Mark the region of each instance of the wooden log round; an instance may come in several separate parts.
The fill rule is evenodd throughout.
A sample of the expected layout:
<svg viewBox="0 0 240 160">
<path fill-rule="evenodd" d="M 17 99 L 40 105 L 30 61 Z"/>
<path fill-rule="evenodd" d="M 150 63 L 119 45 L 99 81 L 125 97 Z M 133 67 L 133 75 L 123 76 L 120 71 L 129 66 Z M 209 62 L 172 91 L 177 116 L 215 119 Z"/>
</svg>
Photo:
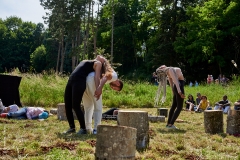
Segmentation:
<svg viewBox="0 0 240 160">
<path fill-rule="evenodd" d="M 58 104 L 57 105 L 57 118 L 60 120 L 67 120 L 65 108 L 65 103 L 60 103 Z M 74 110 L 73 111 L 74 119 L 77 120 L 77 117 Z"/>
<path fill-rule="evenodd" d="M 151 122 L 165 122 L 165 116 L 148 116 L 148 120 Z"/>
<path fill-rule="evenodd" d="M 220 110 L 205 110 L 204 113 L 204 122 L 205 132 L 207 133 L 214 134 L 219 133 L 223 133 L 223 112 Z"/>
<path fill-rule="evenodd" d="M 53 108 L 51 110 L 50 108 L 50 113 L 54 115 L 57 115 L 57 109 Z"/>
<path fill-rule="evenodd" d="M 168 115 L 168 108 L 158 108 L 158 114 L 159 116 L 163 116 L 167 117 Z"/>
<path fill-rule="evenodd" d="M 135 128 L 124 126 L 116 126 L 102 125 L 98 125 L 97 130 L 98 131 L 96 140 L 95 159 L 98 160 L 122 160 L 124 159 L 133 160 L 135 159 L 136 145 L 136 137 L 137 129 Z"/>
<path fill-rule="evenodd" d="M 228 111 L 227 122 L 227 127 L 226 132 L 230 134 L 240 134 L 240 110 L 230 110 Z"/>
<path fill-rule="evenodd" d="M 119 110 L 117 119 L 118 125 L 123 126 L 127 126 L 132 127 L 137 129 L 136 150 L 137 149 L 138 151 L 142 151 L 144 150 L 148 147 L 149 143 L 149 125 L 148 116 L 148 112 L 144 111 L 131 111 Z"/>
</svg>

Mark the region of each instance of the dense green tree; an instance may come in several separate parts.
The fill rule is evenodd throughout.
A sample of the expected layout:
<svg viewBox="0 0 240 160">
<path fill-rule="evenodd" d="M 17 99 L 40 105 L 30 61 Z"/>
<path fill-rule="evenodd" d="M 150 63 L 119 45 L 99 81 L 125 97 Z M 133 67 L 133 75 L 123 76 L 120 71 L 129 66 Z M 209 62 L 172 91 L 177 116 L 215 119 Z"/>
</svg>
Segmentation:
<svg viewBox="0 0 240 160">
<path fill-rule="evenodd" d="M 43 71 L 44 69 L 45 71 L 46 65 L 46 49 L 44 45 L 40 45 L 42 46 L 37 47 L 35 51 L 32 53 L 30 57 L 31 57 L 31 70 L 34 71 L 38 72 L 38 73 Z"/>
</svg>

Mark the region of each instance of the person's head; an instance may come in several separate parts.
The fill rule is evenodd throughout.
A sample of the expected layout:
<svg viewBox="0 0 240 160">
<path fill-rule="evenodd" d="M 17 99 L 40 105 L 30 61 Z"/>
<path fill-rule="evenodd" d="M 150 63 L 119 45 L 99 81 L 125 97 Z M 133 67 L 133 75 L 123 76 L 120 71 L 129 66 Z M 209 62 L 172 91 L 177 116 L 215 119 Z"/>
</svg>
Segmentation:
<svg viewBox="0 0 240 160">
<path fill-rule="evenodd" d="M 110 83 L 109 84 L 112 89 L 117 91 L 121 91 L 123 87 L 123 82 L 121 80 L 117 79 L 117 80 Z"/>
<path fill-rule="evenodd" d="M 193 97 L 190 93 L 188 96 L 189 101 L 190 100 L 194 99 L 193 98 Z"/>
<path fill-rule="evenodd" d="M 4 107 L 4 108 L 2 112 L 4 113 L 8 113 L 10 111 L 10 107 Z"/>
<path fill-rule="evenodd" d="M 227 95 L 224 95 L 223 98 L 224 101 L 228 100 L 227 99 Z"/>
<path fill-rule="evenodd" d="M 200 98 L 201 98 L 201 94 L 199 93 L 197 93 L 197 97 Z"/>
<path fill-rule="evenodd" d="M 207 101 L 207 96 L 203 95 L 201 97 L 202 102 L 203 101 Z"/>
<path fill-rule="evenodd" d="M 39 119 L 47 119 L 49 115 L 48 111 L 44 110 L 43 112 L 39 114 Z"/>
</svg>

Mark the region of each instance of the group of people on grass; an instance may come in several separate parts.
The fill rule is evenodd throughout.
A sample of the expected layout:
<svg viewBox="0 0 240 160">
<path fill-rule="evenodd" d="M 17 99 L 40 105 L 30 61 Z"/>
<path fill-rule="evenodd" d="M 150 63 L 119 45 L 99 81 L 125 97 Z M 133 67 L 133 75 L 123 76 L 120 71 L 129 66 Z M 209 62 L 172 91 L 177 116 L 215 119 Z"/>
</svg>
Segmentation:
<svg viewBox="0 0 240 160">
<path fill-rule="evenodd" d="M 214 107 L 213 109 L 210 105 L 209 99 L 208 101 L 207 96 L 203 95 L 202 95 L 199 93 L 197 93 L 197 97 L 195 101 L 193 97 L 190 93 L 188 96 L 188 98 L 185 102 L 186 106 L 186 110 L 188 111 L 203 112 L 205 110 L 213 110 L 211 109 L 218 110 L 222 110 L 223 112 L 223 113 L 227 114 L 230 108 L 231 104 L 231 103 L 228 99 L 227 95 L 225 95 L 221 98 L 223 99 L 216 102 Z M 240 110 L 240 100 L 239 100 L 234 103 L 234 109 L 236 110 Z"/>
<path fill-rule="evenodd" d="M 43 108 L 41 107 L 26 107 L 20 108 L 15 104 L 5 107 L 1 102 L 0 105 L 0 117 L 4 118 L 21 119 L 29 119 L 33 120 L 40 119 L 47 119 L 49 115 L 49 112 Z"/>
<path fill-rule="evenodd" d="M 74 110 L 78 119 L 80 126 L 80 128 L 77 134 L 85 134 L 90 133 L 97 134 L 97 126 L 101 123 L 102 115 L 102 92 L 103 86 L 107 83 L 109 83 L 111 88 L 117 91 L 121 91 L 123 87 L 123 82 L 118 79 L 118 75 L 111 66 L 107 59 L 99 55 L 93 60 L 85 60 L 81 61 L 71 74 L 66 85 L 64 96 L 65 108 L 67 120 L 70 128 L 64 132 L 64 134 L 75 133 L 76 129 L 72 110 Z M 184 85 L 184 77 L 180 68 L 176 67 L 167 67 L 166 65 L 162 65 L 156 69 L 156 74 L 158 85 L 158 92 L 163 94 L 161 99 L 163 103 L 166 98 L 166 86 L 168 81 L 172 89 L 173 97 L 166 126 L 167 129 L 178 129 L 174 124 L 180 113 L 183 108 L 184 98 L 185 98 Z M 0 107 L 0 111 L 1 115 L 9 118 L 28 119 L 36 119 L 47 118 L 49 114 L 46 110 L 40 107 L 25 107 L 20 109 L 14 105 L 7 107 Z M 198 93 L 196 100 L 196 105 L 192 95 L 189 95 L 186 104 L 186 109 L 200 112 L 207 109 L 210 109 L 210 104 L 205 95 Z M 231 104 L 227 99 L 227 96 L 223 96 L 223 100 L 219 101 L 216 105 L 214 109 L 221 109 L 226 114 Z M 111 114 L 117 115 L 118 109 L 111 109 Z M 80 105 L 83 101 L 84 113 L 82 112 Z M 94 120 L 94 126 L 92 129 L 92 117 Z M 155 101 L 159 100 L 160 96 L 159 94 Z M 240 100 L 237 105 L 235 106 L 240 106 Z M 161 92 L 162 88 L 164 92 Z"/>
<path fill-rule="evenodd" d="M 206 82 L 208 83 L 206 84 L 210 84 L 208 85 L 215 83 L 216 84 L 220 84 L 224 86 L 226 85 L 229 80 L 225 75 L 220 74 L 218 78 L 214 80 L 213 76 L 209 74 L 208 74 Z"/>
</svg>

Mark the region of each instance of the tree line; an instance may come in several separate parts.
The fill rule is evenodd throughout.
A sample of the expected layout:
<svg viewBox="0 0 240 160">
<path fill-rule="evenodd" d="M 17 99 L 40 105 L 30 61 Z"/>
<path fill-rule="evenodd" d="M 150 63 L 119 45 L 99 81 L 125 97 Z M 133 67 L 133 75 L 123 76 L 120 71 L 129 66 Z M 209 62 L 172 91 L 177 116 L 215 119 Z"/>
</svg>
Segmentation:
<svg viewBox="0 0 240 160">
<path fill-rule="evenodd" d="M 133 79 L 149 80 L 153 71 L 160 65 L 164 64 L 168 66 L 176 66 L 181 68 L 187 81 L 198 81 L 205 80 L 208 73 L 217 78 L 219 74 L 223 74 L 229 77 L 234 74 L 238 74 L 239 70 L 230 62 L 233 60 L 238 64 L 240 49 L 240 2 L 237 0 L 160 0 L 108 0 L 104 1 L 82 0 L 40 0 L 40 5 L 45 8 L 46 14 L 43 18 L 48 27 L 46 29 L 42 23 L 35 24 L 31 22 L 23 22 L 20 17 L 12 16 L 4 20 L 0 18 L 0 44 L 2 44 L 0 50 L 0 72 L 4 72 L 9 71 L 14 68 L 18 68 L 24 72 L 35 72 L 39 73 L 43 71 L 53 70 L 57 73 L 70 73 L 81 60 L 94 58 L 96 54 L 103 54 L 107 56 L 111 63 L 115 66 L 117 71 L 126 78 Z"/>
</svg>

